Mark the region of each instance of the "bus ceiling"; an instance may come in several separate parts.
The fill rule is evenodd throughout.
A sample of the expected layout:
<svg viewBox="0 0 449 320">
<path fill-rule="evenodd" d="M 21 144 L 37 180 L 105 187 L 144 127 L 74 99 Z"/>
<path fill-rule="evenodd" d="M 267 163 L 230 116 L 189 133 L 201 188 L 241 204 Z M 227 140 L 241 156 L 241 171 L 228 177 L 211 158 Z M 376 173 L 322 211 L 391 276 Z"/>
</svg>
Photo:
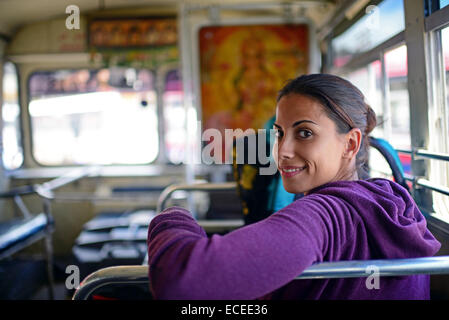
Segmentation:
<svg viewBox="0 0 449 320">
<path fill-rule="evenodd" d="M 219 17 L 220 12 L 229 11 L 231 16 L 236 12 L 246 12 L 252 11 L 258 14 L 276 13 L 284 15 L 288 19 L 292 17 L 303 16 L 308 18 L 314 22 L 323 34 L 329 32 L 329 28 L 334 26 L 343 20 L 352 20 L 360 10 L 370 2 L 369 0 L 324 0 L 312 1 L 308 0 L 298 1 L 281 1 L 277 3 L 270 0 L 251 0 L 241 1 L 227 0 L 221 1 L 215 0 L 206 2 L 199 0 L 167 0 L 163 1 L 143 0 L 100 0 L 96 1 L 88 0 L 47 0 L 39 2 L 39 6 L 30 6 L 26 0 L 1 0 L 0 5 L 0 34 L 7 39 L 14 35 L 21 27 L 35 23 L 66 17 L 66 10 L 71 5 L 76 5 L 79 9 L 82 16 L 108 17 L 115 16 L 126 16 L 177 15 L 182 7 L 190 11 L 205 11 L 212 17 Z"/>
</svg>

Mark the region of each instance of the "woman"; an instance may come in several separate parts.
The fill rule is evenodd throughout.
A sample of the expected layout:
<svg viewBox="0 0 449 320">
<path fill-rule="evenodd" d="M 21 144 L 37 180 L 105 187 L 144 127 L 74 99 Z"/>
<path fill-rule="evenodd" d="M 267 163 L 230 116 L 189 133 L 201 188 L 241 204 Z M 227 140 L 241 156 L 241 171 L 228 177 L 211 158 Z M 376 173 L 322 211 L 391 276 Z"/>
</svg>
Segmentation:
<svg viewBox="0 0 449 320">
<path fill-rule="evenodd" d="M 305 196 L 260 222 L 241 228 L 223 236 L 215 235 L 209 238 L 186 210 L 179 208 L 169 208 L 151 221 L 148 240 L 150 287 L 156 298 L 167 299 L 254 299 L 259 298 L 282 299 L 429 299 L 429 275 L 381 278 L 376 288 L 366 286 L 366 278 L 310 280 L 292 280 L 313 263 L 328 261 L 386 259 L 432 256 L 438 251 L 440 244 L 427 229 L 425 220 L 408 192 L 398 184 L 384 179 L 365 180 L 368 156 L 368 135 L 376 124 L 374 111 L 364 102 L 363 94 L 349 82 L 334 75 L 314 74 L 302 76 L 291 81 L 281 90 L 277 100 L 275 128 L 278 134 L 273 153 L 286 190 L 292 193 L 304 193 Z"/>
</svg>

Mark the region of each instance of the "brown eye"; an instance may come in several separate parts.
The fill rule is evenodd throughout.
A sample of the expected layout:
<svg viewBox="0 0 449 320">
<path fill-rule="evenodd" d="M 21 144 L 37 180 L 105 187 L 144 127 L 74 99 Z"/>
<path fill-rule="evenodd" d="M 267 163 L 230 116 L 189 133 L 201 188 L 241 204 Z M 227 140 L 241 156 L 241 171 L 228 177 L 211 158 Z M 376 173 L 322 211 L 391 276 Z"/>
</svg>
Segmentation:
<svg viewBox="0 0 449 320">
<path fill-rule="evenodd" d="M 299 137 L 303 138 L 306 139 L 304 138 L 309 138 L 312 134 L 312 132 L 308 130 L 299 130 L 298 133 Z"/>
</svg>

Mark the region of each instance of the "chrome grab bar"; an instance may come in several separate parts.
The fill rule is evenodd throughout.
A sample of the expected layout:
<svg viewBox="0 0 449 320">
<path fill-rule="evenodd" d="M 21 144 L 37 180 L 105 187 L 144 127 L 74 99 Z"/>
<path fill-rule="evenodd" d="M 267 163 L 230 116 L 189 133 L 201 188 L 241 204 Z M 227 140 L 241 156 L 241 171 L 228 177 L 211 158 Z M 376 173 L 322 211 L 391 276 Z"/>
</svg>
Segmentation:
<svg viewBox="0 0 449 320">
<path fill-rule="evenodd" d="M 207 183 L 185 184 L 175 184 L 171 185 L 164 189 L 158 199 L 157 206 L 157 213 L 162 212 L 165 208 L 166 202 L 175 191 L 224 191 L 233 190 L 237 188 L 237 182 L 226 182 L 224 183 Z"/>
<path fill-rule="evenodd" d="M 437 256 L 435 257 L 427 257 L 403 259 L 369 260 L 340 261 L 336 262 L 326 262 L 315 264 L 309 267 L 301 274 L 294 280 L 305 279 L 350 278 L 367 277 L 373 274 L 373 269 L 379 277 L 392 276 L 405 276 L 419 274 L 449 274 L 449 256 Z M 79 287 L 74 294 L 72 300 L 85 300 L 89 299 L 92 293 L 96 290 L 109 285 L 118 284 L 139 284 L 144 285 L 149 289 L 148 266 L 115 266 L 101 269 L 91 274 L 83 280 Z"/>
<path fill-rule="evenodd" d="M 98 167 L 85 167 L 77 169 L 68 172 L 60 177 L 54 179 L 39 185 L 35 186 L 36 193 L 43 199 L 52 200 L 55 198 L 53 191 L 56 189 L 74 182 L 88 176 L 94 176 L 98 174 Z"/>
<path fill-rule="evenodd" d="M 421 149 L 417 148 L 417 149 L 410 150 L 400 149 L 395 149 L 396 152 L 405 154 L 409 154 L 416 157 L 420 157 L 430 159 L 445 161 L 449 161 L 449 154 L 441 153 L 437 152 L 433 152 L 425 149 Z"/>
</svg>

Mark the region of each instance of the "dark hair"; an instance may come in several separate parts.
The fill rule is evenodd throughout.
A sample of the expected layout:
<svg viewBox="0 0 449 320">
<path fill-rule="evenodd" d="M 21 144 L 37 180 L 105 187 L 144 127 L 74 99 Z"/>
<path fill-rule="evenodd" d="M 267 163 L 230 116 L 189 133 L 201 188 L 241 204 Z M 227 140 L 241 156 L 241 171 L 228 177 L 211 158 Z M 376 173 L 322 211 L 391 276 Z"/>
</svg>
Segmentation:
<svg viewBox="0 0 449 320">
<path fill-rule="evenodd" d="M 338 133 L 346 133 L 355 128 L 359 128 L 362 133 L 362 140 L 359 152 L 356 157 L 356 169 L 360 180 L 368 178 L 369 164 L 368 166 L 369 154 L 369 140 L 366 138 L 376 125 L 376 116 L 374 111 L 365 101 L 364 96 L 361 91 L 348 81 L 338 76 L 327 74 L 310 74 L 300 76 L 288 82 L 278 93 L 277 102 L 283 97 L 291 93 L 305 95 L 318 100 L 323 106 L 329 118 L 333 120 L 337 127 Z"/>
</svg>

